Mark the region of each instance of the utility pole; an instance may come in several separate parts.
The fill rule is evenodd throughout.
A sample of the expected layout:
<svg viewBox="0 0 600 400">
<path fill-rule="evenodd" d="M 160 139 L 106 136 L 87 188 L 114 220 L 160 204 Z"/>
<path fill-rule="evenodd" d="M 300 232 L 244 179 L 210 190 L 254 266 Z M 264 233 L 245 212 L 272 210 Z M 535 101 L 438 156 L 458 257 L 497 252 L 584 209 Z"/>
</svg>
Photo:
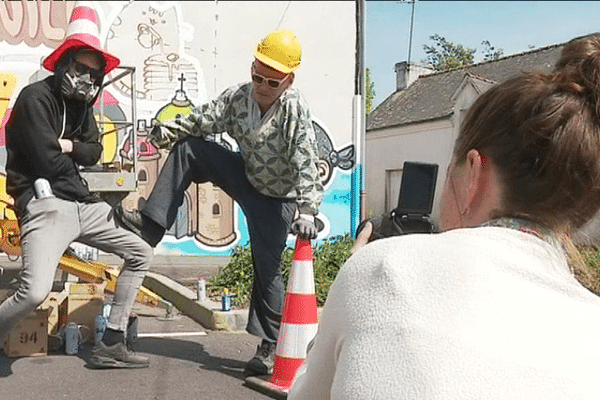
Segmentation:
<svg viewBox="0 0 600 400">
<path fill-rule="evenodd" d="M 359 224 L 366 216 L 366 193 L 363 180 L 364 175 L 366 130 L 365 111 L 365 67 L 364 62 L 365 0 L 355 0 L 356 10 L 356 58 L 355 81 L 355 92 L 352 105 L 353 111 L 353 141 L 356 151 L 356 162 L 352 173 L 351 206 L 351 233 L 354 235 Z"/>
<path fill-rule="evenodd" d="M 409 2 L 412 3 L 412 8 L 411 17 L 410 28 L 409 41 L 408 54 L 407 67 L 409 67 L 411 58 L 412 40 L 413 32 L 414 20 L 415 6 L 416 0 L 413 0 Z"/>
<path fill-rule="evenodd" d="M 411 17 L 409 35 L 408 53 L 407 64 L 407 68 L 409 68 L 411 58 L 412 42 L 413 31 L 414 21 L 415 6 L 416 0 L 402 0 L 396 3 L 401 4 L 412 4 Z"/>
</svg>

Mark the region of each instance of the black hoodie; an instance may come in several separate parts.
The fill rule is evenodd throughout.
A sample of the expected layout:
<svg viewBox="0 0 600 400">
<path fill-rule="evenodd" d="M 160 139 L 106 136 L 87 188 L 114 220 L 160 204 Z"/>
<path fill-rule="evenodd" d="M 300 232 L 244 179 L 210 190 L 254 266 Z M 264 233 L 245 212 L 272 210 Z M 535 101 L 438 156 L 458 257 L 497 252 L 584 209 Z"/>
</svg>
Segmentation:
<svg viewBox="0 0 600 400">
<path fill-rule="evenodd" d="M 50 183 L 54 195 L 61 199 L 84 202 L 99 201 L 98 197 L 91 194 L 80 176 L 78 166 L 88 166 L 96 164 L 101 156 L 102 146 L 98 141 L 99 131 L 93 113 L 92 105 L 81 101 L 63 99 L 60 93 L 60 83 L 54 79 L 61 79 L 64 72 L 57 70 L 56 74 L 24 87 L 17 98 L 6 126 L 7 171 L 7 193 L 13 197 L 18 215 L 22 215 L 26 205 L 34 195 L 33 183 L 39 177 L 46 178 Z M 73 152 L 68 154 L 62 153 L 59 141 L 65 123 L 62 138 L 73 140 Z"/>
</svg>

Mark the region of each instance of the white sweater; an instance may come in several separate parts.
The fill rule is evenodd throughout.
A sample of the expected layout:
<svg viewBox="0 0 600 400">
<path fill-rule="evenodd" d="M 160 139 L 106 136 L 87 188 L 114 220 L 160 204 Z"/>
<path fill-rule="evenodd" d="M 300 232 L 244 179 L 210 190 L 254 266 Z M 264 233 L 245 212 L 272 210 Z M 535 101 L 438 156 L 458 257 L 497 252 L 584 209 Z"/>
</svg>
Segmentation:
<svg viewBox="0 0 600 400">
<path fill-rule="evenodd" d="M 549 400 L 600 399 L 600 299 L 580 285 L 571 274 L 563 252 L 533 235 L 506 228 L 482 227 L 429 235 L 414 234 L 375 241 L 354 254 L 341 269 L 329 293 L 315 340 L 288 396 L 289 400 L 352 399 L 409 399 L 413 400 L 498 399 Z"/>
</svg>

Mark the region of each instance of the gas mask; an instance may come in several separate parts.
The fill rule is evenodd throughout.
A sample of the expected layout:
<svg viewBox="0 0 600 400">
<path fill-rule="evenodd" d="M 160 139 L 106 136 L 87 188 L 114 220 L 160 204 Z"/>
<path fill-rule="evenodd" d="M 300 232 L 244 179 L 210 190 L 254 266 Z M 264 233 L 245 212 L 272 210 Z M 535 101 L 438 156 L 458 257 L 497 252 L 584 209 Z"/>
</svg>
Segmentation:
<svg viewBox="0 0 600 400">
<path fill-rule="evenodd" d="M 89 73 L 73 76 L 67 71 L 63 77 L 61 88 L 61 92 L 65 98 L 79 100 L 88 103 L 94 99 L 100 89 L 91 78 Z"/>
</svg>

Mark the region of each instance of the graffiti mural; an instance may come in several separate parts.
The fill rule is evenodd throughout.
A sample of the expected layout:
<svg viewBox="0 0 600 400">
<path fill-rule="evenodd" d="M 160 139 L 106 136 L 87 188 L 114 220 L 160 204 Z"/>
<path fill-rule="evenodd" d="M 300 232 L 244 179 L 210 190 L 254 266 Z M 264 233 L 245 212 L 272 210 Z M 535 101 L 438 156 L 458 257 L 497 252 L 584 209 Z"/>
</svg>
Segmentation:
<svg viewBox="0 0 600 400">
<path fill-rule="evenodd" d="M 74 2 L 60 1 L 32 1 L 22 0 L 20 1 L 4 1 L 0 2 L 0 38 L 5 41 L 11 44 L 18 44 L 22 42 L 33 48 L 42 44 L 55 49 L 60 43 L 64 37 L 69 18 L 74 7 Z"/>
<path fill-rule="evenodd" d="M 234 201 L 219 188 L 211 183 L 196 184 L 192 183 L 186 192 L 184 203 L 180 206 L 177 218 L 174 225 L 165 233 L 179 239 L 188 236 L 192 236 L 206 246 L 213 246 L 218 247 L 228 245 L 234 241 L 238 235 L 235 230 L 234 221 Z M 139 152 L 138 192 L 129 194 L 124 200 L 124 208 L 128 210 L 141 208 L 154 187 L 159 171 L 167 156 L 166 150 L 156 149 L 147 138 L 151 127 L 147 127 L 146 120 L 138 120 L 138 130 L 137 141 Z M 187 96 L 184 86 L 185 78 L 183 72 L 179 79 L 180 85 L 169 103 L 160 108 L 152 120 L 160 122 L 175 118 L 179 118 L 190 112 L 194 106 Z M 120 153 L 125 160 L 132 160 L 131 141 L 125 143 Z M 221 135 L 212 135 L 209 139 L 231 149 L 231 145 L 223 139 Z"/>
<path fill-rule="evenodd" d="M 184 116 L 196 106 L 208 101 L 205 77 L 206 59 L 199 56 L 205 49 L 215 48 L 214 39 L 198 32 L 198 26 L 190 24 L 190 19 L 208 9 L 207 2 L 178 2 L 121 1 L 117 2 L 93 2 L 100 15 L 104 42 L 108 51 L 119 56 L 122 66 L 132 71 L 130 75 L 123 75 L 123 69 L 116 69 L 106 78 L 111 81 L 94 106 L 94 114 L 100 128 L 103 151 L 100 162 L 89 171 L 134 174 L 135 189 L 125 194 L 121 200 L 125 210 L 141 209 L 151 192 L 168 153 L 153 146 L 147 138 L 155 122 Z M 75 1 L 29 1 L 0 2 L 0 49 L 11 49 L 0 53 L 0 200 L 0 219 L 16 219 L 9 207 L 13 200 L 5 193 L 5 160 L 4 128 L 16 96 L 24 86 L 49 75 L 41 66 L 41 60 L 62 42 Z M 176 220 L 156 249 L 156 254 L 209 255 L 229 255 L 232 247 L 249 241 L 248 229 L 242 210 L 224 191 L 211 183 L 192 184 L 187 190 Z M 317 217 L 321 221 L 319 238 L 345 234 L 350 228 L 351 175 L 356 165 L 355 146 L 350 143 L 351 132 L 342 132 L 337 128 L 334 136 L 325 121 L 333 117 L 321 112 L 323 119 L 315 119 L 313 124 L 317 138 L 320 176 L 326 190 L 324 202 Z M 237 144 L 226 134 L 217 134 L 208 138 L 233 151 L 237 151 Z M 195 9 L 193 14 L 183 12 L 183 6 Z M 343 138 L 341 146 L 335 143 L 334 137 Z M 134 161 L 134 147 L 138 157 Z M 290 244 L 296 239 L 290 235 Z"/>
</svg>

